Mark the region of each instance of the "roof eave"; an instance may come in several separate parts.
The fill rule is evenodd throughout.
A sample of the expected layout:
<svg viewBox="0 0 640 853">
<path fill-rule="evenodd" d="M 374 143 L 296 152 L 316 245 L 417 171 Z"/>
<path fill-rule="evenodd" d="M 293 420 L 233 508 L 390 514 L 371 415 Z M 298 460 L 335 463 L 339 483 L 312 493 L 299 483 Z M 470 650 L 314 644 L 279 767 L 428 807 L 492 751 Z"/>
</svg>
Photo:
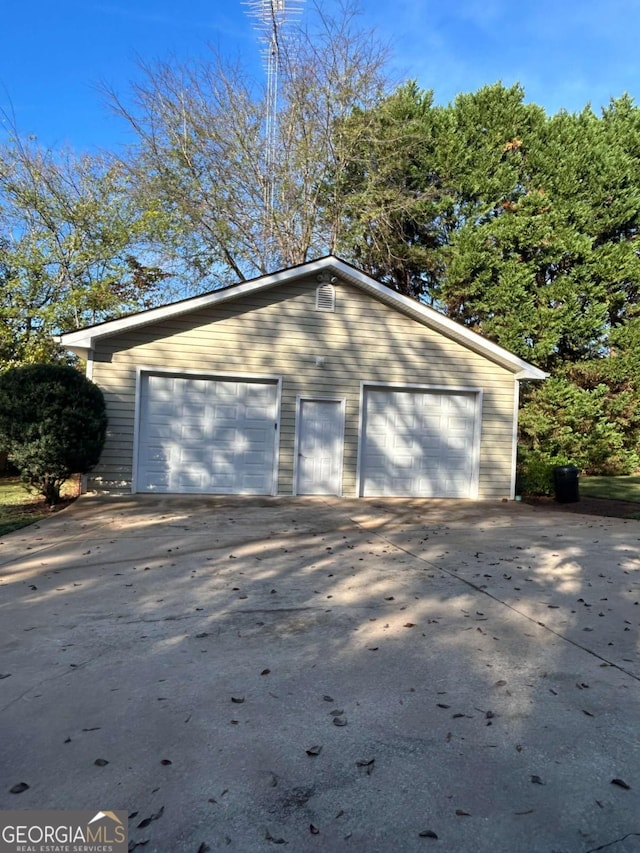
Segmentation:
<svg viewBox="0 0 640 853">
<path fill-rule="evenodd" d="M 531 380 L 540 381 L 548 378 L 550 374 L 532 365 L 527 364 L 526 368 L 515 374 L 515 378 L 518 380 Z"/>
</svg>

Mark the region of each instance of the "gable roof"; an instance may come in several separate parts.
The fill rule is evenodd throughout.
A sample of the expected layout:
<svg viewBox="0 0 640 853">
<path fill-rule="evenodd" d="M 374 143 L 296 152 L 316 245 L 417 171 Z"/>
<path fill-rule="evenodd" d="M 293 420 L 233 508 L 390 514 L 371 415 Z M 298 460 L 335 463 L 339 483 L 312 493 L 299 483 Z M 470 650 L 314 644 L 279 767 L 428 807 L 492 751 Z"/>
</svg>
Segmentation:
<svg viewBox="0 0 640 853">
<path fill-rule="evenodd" d="M 219 289 L 200 296 L 193 297 L 61 335 L 56 340 L 64 347 L 83 357 L 88 357 L 100 339 L 205 308 L 214 307 L 227 301 L 284 284 L 301 276 L 329 274 L 363 290 L 404 314 L 514 372 L 516 379 L 545 379 L 548 374 L 538 368 L 428 306 L 395 291 L 337 257 L 332 255 L 267 275 Z"/>
</svg>

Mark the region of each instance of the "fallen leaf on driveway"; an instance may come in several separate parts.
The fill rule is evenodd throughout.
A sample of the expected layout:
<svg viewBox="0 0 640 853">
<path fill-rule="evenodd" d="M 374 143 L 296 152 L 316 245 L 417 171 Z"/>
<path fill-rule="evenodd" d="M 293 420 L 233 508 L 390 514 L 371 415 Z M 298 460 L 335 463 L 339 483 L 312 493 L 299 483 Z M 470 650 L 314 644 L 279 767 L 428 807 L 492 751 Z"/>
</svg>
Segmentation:
<svg viewBox="0 0 640 853">
<path fill-rule="evenodd" d="M 455 814 L 458 816 L 471 816 L 470 813 L 467 812 L 461 809 L 456 809 Z"/>
<path fill-rule="evenodd" d="M 137 826 L 137 828 L 144 828 L 150 825 L 154 821 L 160 818 L 165 810 L 163 805 L 158 812 L 153 814 L 149 817 L 142 820 Z"/>
<path fill-rule="evenodd" d="M 356 765 L 366 771 L 366 775 L 371 775 L 373 771 L 375 763 L 375 757 L 370 759 L 365 759 L 356 761 Z"/>
<path fill-rule="evenodd" d="M 270 674 L 271 670 L 267 668 L 263 670 L 262 670 L 260 674 L 262 676 L 264 676 Z"/>
<path fill-rule="evenodd" d="M 310 824 L 309 829 L 310 833 L 314 835 L 319 835 L 320 831 L 317 827 L 312 824 Z"/>
<path fill-rule="evenodd" d="M 0 680 L 10 677 L 11 673 L 0 673 Z"/>
<path fill-rule="evenodd" d="M 306 750 L 306 754 L 310 756 L 316 756 L 320 755 L 321 752 L 323 747 L 322 745 L 316 745 L 312 746 Z"/>
<path fill-rule="evenodd" d="M 29 789 L 30 786 L 26 783 L 22 782 L 15 785 L 10 789 L 10 793 L 15 794 L 19 794 Z"/>
<path fill-rule="evenodd" d="M 234 703 L 239 704 L 244 703 L 245 699 L 245 697 L 231 697 L 231 702 Z"/>
<path fill-rule="evenodd" d="M 105 766 L 109 764 L 109 761 L 105 759 L 99 758 L 94 761 L 94 765 L 102 767 Z"/>
<path fill-rule="evenodd" d="M 434 832 L 431 830 L 424 830 L 419 833 L 419 837 L 435 839 L 436 840 L 438 839 L 438 835 Z"/>
<path fill-rule="evenodd" d="M 531 781 L 534 785 L 535 784 L 543 785 L 544 783 L 542 780 L 540 776 L 533 774 L 535 775 L 531 775 Z"/>
<path fill-rule="evenodd" d="M 415 623 L 408 622 L 404 624 L 403 627 L 407 628 L 411 628 L 415 626 Z"/>
<path fill-rule="evenodd" d="M 336 726 L 345 726 L 347 725 L 347 721 L 346 717 L 333 717 L 333 724 Z"/>
<path fill-rule="evenodd" d="M 204 842 L 202 842 L 199 847 L 197 853 L 208 853 L 209 850 L 210 852 L 210 847 Z"/>
<path fill-rule="evenodd" d="M 623 780 L 619 778 L 615 778 L 611 780 L 611 784 L 613 784 L 626 790 L 630 790 L 631 786 L 628 784 Z"/>
<path fill-rule="evenodd" d="M 265 840 L 269 841 L 275 844 L 287 844 L 286 840 L 282 837 L 278 838 L 273 837 L 267 829 L 265 836 Z"/>
</svg>

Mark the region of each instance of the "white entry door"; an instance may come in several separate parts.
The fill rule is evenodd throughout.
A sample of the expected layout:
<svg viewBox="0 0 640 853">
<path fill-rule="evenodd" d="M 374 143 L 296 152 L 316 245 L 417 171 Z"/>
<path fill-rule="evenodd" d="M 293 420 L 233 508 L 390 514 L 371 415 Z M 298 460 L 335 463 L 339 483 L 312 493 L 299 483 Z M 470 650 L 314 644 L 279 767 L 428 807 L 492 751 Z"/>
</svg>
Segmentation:
<svg viewBox="0 0 640 853">
<path fill-rule="evenodd" d="M 338 400 L 302 399 L 299 403 L 297 445 L 297 464 L 296 493 L 302 495 L 340 495 L 342 491 L 342 476 L 344 429 L 344 409 L 343 402 Z"/>
</svg>

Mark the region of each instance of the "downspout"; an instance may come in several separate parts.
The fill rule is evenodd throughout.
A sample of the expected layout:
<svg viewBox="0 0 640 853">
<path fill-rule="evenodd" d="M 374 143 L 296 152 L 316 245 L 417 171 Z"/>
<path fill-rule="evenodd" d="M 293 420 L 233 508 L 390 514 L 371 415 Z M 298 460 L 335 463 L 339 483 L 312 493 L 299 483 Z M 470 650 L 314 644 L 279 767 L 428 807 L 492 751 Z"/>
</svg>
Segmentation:
<svg viewBox="0 0 640 853">
<path fill-rule="evenodd" d="M 512 452 L 511 475 L 510 500 L 514 500 L 516 495 L 516 478 L 518 435 L 519 397 L 520 399 L 520 381 L 514 377 L 514 399 L 513 403 Z"/>
</svg>

